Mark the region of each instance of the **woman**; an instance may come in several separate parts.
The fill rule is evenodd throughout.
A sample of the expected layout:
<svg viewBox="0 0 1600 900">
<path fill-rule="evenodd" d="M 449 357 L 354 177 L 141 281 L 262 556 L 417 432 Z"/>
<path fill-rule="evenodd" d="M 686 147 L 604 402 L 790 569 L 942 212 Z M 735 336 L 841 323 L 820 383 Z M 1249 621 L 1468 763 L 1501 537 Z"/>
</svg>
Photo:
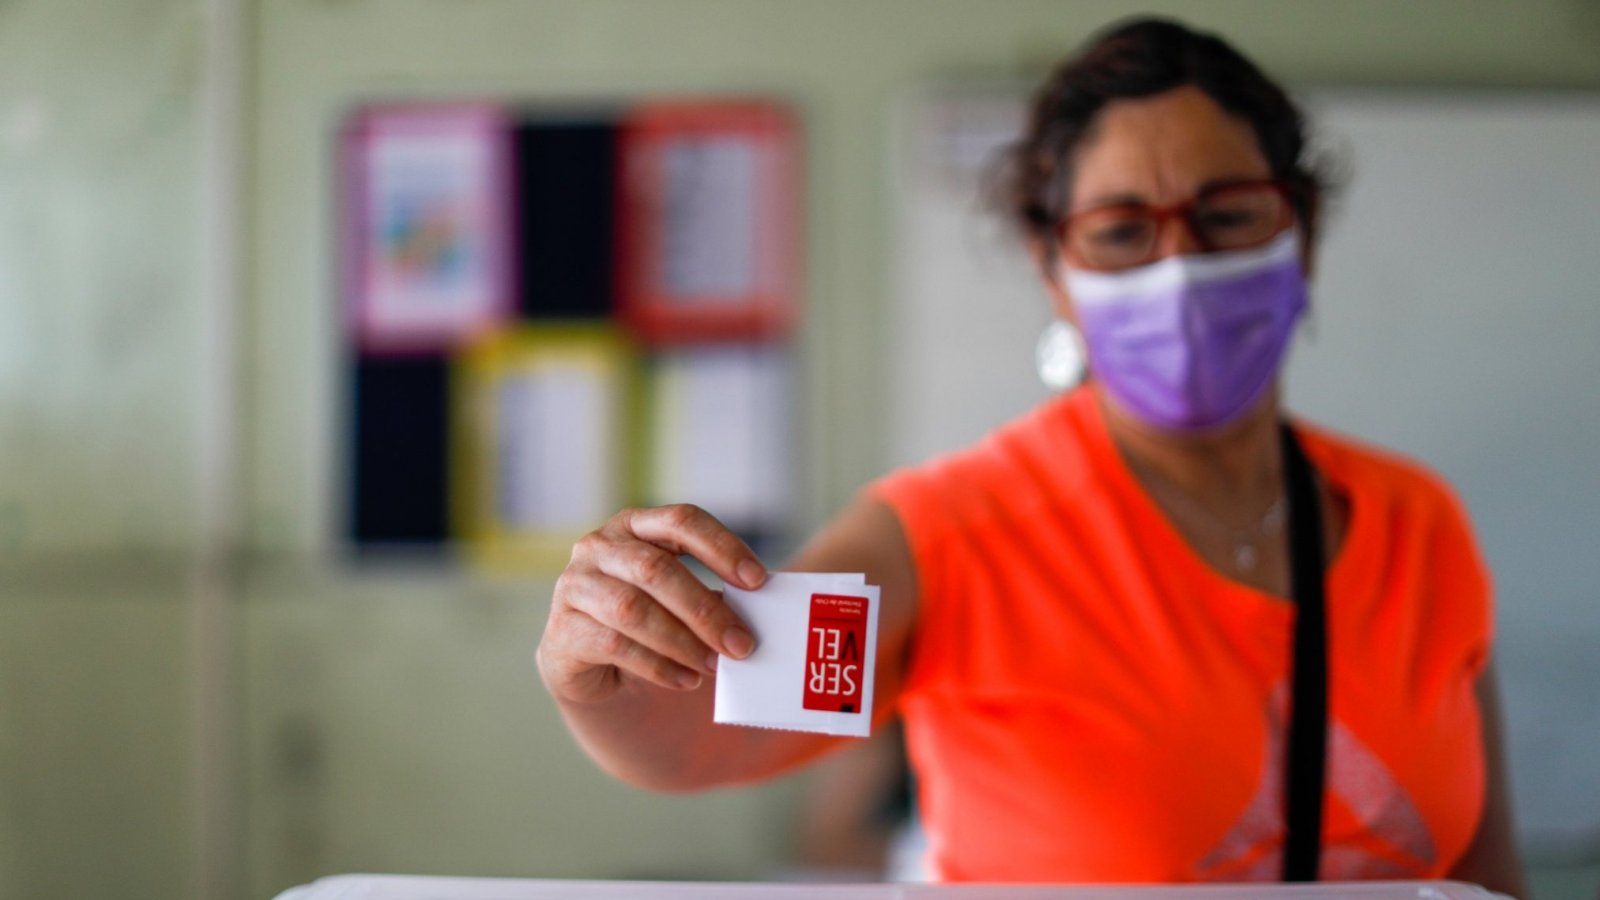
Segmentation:
<svg viewBox="0 0 1600 900">
<path fill-rule="evenodd" d="M 1489 642 L 1489 583 L 1459 503 L 1423 468 L 1295 421 L 1286 443 L 1276 376 L 1303 305 L 1317 231 L 1322 182 L 1306 165 L 1301 117 L 1282 91 L 1222 41 L 1166 21 L 1140 20 L 1105 33 L 1043 86 L 1002 183 L 1059 315 L 1083 331 L 1091 373 L 1087 384 L 998 429 L 976 446 L 878 481 L 807 545 L 790 569 L 863 572 L 883 589 L 877 708 L 900 710 L 921 789 L 933 870 L 945 879 L 1122 882 L 1276 879 L 1284 853 L 1283 773 L 1296 616 L 1285 498 L 1285 459 L 1309 459 L 1305 496 L 1321 514 L 1329 678 L 1321 878 L 1461 878 L 1520 896 L 1524 889 L 1511 841 Z M 671 791 L 768 778 L 828 751 L 836 738 L 712 725 L 711 700 L 716 654 L 746 657 L 755 638 L 677 558 L 692 555 L 733 585 L 759 586 L 765 570 L 745 545 L 702 510 L 680 506 L 622 512 L 578 544 L 557 589 L 538 659 L 543 677 L 578 740 L 605 770 L 636 785 Z"/>
</svg>

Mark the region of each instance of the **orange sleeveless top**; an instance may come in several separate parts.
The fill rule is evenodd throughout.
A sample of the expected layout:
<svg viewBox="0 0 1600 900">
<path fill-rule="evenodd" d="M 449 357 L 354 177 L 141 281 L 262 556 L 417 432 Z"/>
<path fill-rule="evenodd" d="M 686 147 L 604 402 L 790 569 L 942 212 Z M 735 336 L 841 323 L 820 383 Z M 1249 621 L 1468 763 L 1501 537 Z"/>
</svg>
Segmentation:
<svg viewBox="0 0 1600 900">
<path fill-rule="evenodd" d="M 900 705 L 936 876 L 955 881 L 1139 882 L 1272 880 L 1279 877 L 1283 833 L 1282 788 L 1293 605 L 1223 577 L 1191 550 L 1128 471 L 1106 429 L 1095 395 L 1083 388 L 1049 402 L 967 450 L 889 475 L 870 489 L 895 510 L 907 534 L 920 586 L 917 621 Z M 1329 748 L 1322 872 L 1324 879 L 1442 878 L 1473 839 L 1483 804 L 1485 769 L 1475 684 L 1488 654 L 1491 622 L 1488 577 L 1459 503 L 1437 478 L 1413 464 L 1298 424 L 1305 453 L 1351 507 L 1345 542 L 1328 569 Z"/>
</svg>

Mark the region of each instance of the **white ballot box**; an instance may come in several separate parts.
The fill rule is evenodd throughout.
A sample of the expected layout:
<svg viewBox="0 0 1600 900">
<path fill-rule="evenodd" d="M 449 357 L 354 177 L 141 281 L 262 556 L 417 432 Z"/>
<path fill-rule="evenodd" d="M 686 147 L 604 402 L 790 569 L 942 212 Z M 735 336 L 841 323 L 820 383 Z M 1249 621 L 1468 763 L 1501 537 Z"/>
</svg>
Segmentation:
<svg viewBox="0 0 1600 900">
<path fill-rule="evenodd" d="M 340 875 L 281 893 L 276 900 L 1495 900 L 1503 897 L 1477 886 L 1455 882 L 1340 882 L 1309 884 L 1223 884 L 1136 886 L 958 885 L 880 883 L 872 884 L 586 881 L 374 875 Z"/>
</svg>

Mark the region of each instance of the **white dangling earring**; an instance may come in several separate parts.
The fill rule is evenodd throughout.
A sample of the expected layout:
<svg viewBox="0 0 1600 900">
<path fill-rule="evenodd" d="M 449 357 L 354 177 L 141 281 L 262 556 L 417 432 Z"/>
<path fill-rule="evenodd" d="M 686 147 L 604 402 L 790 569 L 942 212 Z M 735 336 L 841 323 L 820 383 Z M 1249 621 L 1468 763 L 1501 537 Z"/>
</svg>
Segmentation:
<svg viewBox="0 0 1600 900">
<path fill-rule="evenodd" d="M 1084 377 L 1086 365 L 1086 350 L 1081 334 L 1072 324 L 1060 319 L 1053 319 L 1044 329 L 1036 345 L 1036 365 L 1039 378 L 1046 387 L 1057 392 L 1068 390 L 1078 385 Z"/>
</svg>

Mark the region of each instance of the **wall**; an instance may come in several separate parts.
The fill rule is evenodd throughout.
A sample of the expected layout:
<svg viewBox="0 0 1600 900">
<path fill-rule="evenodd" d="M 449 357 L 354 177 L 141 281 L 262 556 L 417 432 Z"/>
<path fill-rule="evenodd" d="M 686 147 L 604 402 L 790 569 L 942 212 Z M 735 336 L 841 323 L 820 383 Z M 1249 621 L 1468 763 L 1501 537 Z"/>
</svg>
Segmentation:
<svg viewBox="0 0 1600 900">
<path fill-rule="evenodd" d="M 197 418 L 197 185 L 192 176 L 198 156 L 199 3 L 189 0 L 129 3 L 48 0 L 0 4 L 0 896 L 11 898 L 185 896 L 191 862 L 189 690 L 183 551 L 193 543 Z"/>
<path fill-rule="evenodd" d="M 1125 3 L 1043 0 L 264 0 L 249 5 L 244 358 L 239 461 L 250 555 L 236 585 L 240 809 L 233 838 L 245 849 L 238 895 L 257 897 L 322 873 L 360 869 L 551 875 L 760 875 L 781 860 L 790 786 L 689 798 L 655 798 L 608 785 L 577 755 L 539 691 L 531 661 L 549 585 L 453 580 L 425 572 L 343 573 L 326 550 L 337 493 L 329 203 L 331 130 L 340 113 L 361 97 L 478 94 L 567 100 L 684 92 L 765 93 L 792 99 L 806 118 L 808 161 L 808 521 L 816 522 L 883 466 L 885 299 L 892 289 L 887 116 L 897 99 L 930 77 L 1035 77 L 1051 58 L 1127 8 Z M 13 0 L 0 4 L 0 569 L 0 891 L 6 897 L 189 896 L 192 836 L 186 550 L 194 546 L 200 441 L 196 386 L 204 378 L 196 282 L 199 6 L 194 0 Z M 1152 3 L 1228 33 L 1269 68 L 1296 82 L 1600 86 L 1600 8 L 1584 0 L 1270 2 Z"/>
</svg>

